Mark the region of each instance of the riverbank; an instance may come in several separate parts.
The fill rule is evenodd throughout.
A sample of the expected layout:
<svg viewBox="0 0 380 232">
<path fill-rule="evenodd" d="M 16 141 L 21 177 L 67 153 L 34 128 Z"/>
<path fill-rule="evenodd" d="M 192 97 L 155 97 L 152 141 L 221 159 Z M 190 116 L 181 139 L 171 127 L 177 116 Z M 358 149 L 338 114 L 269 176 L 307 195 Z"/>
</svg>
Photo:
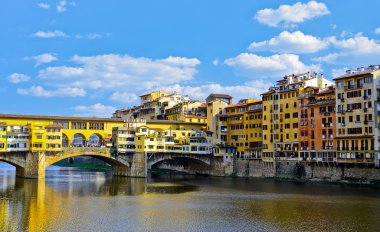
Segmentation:
<svg viewBox="0 0 380 232">
<path fill-rule="evenodd" d="M 281 181 L 310 182 L 331 183 L 350 185 L 363 185 L 380 186 L 380 169 L 375 167 L 359 165 L 347 164 L 321 163 L 316 163 L 292 161 L 276 161 L 276 163 L 270 162 L 264 162 L 260 160 L 237 160 L 236 172 L 236 176 L 241 177 L 263 178 L 274 179 Z"/>
</svg>

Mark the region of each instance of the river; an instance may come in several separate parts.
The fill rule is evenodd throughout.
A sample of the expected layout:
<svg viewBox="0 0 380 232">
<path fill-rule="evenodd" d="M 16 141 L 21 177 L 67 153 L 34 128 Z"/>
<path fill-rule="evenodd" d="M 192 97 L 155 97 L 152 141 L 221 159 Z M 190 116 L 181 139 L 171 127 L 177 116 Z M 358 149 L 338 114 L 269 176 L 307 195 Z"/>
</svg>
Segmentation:
<svg viewBox="0 0 380 232">
<path fill-rule="evenodd" d="M 15 170 L 9 166 L 0 164 L 0 231 L 214 231 L 380 231 L 380 190 L 368 187 L 307 183 L 280 182 L 272 180 L 233 178 L 201 177 L 174 175 L 159 176 L 147 179 L 111 177 L 108 173 L 87 171 L 82 169 L 50 167 L 46 172 L 46 180 L 34 180 L 15 178 Z"/>
</svg>

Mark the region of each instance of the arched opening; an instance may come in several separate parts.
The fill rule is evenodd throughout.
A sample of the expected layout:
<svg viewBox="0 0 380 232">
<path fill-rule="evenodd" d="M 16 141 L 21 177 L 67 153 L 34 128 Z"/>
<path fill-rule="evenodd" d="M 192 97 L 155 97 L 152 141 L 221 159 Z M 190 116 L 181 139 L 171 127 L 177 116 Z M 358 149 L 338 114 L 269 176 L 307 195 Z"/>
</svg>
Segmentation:
<svg viewBox="0 0 380 232">
<path fill-rule="evenodd" d="M 83 171 L 87 171 L 106 172 L 112 170 L 112 171 L 116 168 L 125 170 L 129 170 L 128 164 L 114 159 L 111 157 L 107 157 L 99 155 L 87 155 L 75 155 L 59 160 L 51 160 L 54 162 L 47 162 L 45 167 L 47 172 L 44 174 L 51 175 L 59 175 L 63 170 L 65 174 L 70 173 L 79 173 Z"/>
<path fill-rule="evenodd" d="M 104 141 L 102 137 L 98 134 L 93 134 L 89 137 L 88 146 L 91 147 L 100 147 L 104 146 Z"/>
<path fill-rule="evenodd" d="M 66 134 L 62 134 L 62 147 L 69 147 L 69 140 Z"/>
<path fill-rule="evenodd" d="M 74 134 L 72 141 L 71 146 L 76 147 L 85 147 L 87 146 L 87 142 L 85 136 L 83 134 L 77 133 L 78 134 Z"/>
<path fill-rule="evenodd" d="M 170 159 L 160 159 L 155 162 L 150 164 L 151 170 L 153 172 L 156 170 L 160 170 L 160 169 L 173 171 L 190 173 L 197 174 L 197 173 L 202 174 L 207 174 L 210 170 L 210 166 L 209 164 L 204 162 L 204 161 L 193 158 L 183 157 L 174 157 Z"/>
</svg>

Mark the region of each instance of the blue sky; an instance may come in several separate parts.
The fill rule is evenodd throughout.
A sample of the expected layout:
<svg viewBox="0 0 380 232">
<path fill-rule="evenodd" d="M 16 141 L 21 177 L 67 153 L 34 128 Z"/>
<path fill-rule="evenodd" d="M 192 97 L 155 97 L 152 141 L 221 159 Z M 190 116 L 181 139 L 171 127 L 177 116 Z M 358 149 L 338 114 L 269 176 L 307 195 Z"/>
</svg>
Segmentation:
<svg viewBox="0 0 380 232">
<path fill-rule="evenodd" d="M 3 97 L 2 113 L 96 116 L 110 116 L 115 109 L 138 104 L 138 95 L 157 89 L 164 89 L 188 94 L 195 99 L 203 100 L 209 93 L 214 92 L 231 94 L 237 100 L 241 98 L 260 98 L 260 93 L 285 74 L 310 71 L 317 71 L 330 79 L 348 69 L 380 63 L 380 17 L 378 12 L 380 1 L 372 0 L 318 1 L 206 0 L 181 0 L 97 1 L 83 0 L 61 1 L 4 0 L 0 9 L 0 92 Z"/>
</svg>

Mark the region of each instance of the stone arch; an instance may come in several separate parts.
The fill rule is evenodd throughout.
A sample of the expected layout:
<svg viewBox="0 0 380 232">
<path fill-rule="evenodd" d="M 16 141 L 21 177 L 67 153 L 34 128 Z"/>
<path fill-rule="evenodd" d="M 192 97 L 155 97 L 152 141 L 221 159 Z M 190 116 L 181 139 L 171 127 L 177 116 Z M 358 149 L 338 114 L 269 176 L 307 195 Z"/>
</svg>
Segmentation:
<svg viewBox="0 0 380 232">
<path fill-rule="evenodd" d="M 105 145 L 104 142 L 105 142 L 103 138 L 103 136 L 98 133 L 94 133 L 90 135 L 88 141 L 88 146 L 93 147 L 100 147 Z"/>
<path fill-rule="evenodd" d="M 111 156 L 107 153 L 89 152 L 74 152 L 72 153 L 66 154 L 58 156 L 47 156 L 45 159 L 45 168 L 46 168 L 62 160 L 69 158 L 77 157 L 82 156 L 87 156 L 95 158 L 101 160 L 106 163 L 112 166 L 113 167 L 118 167 L 129 168 L 129 164 L 123 160 L 119 160 Z"/>
<path fill-rule="evenodd" d="M 75 147 L 86 147 L 87 145 L 87 141 L 86 136 L 81 133 L 78 133 L 74 134 L 71 140 L 70 146 Z"/>
<path fill-rule="evenodd" d="M 69 139 L 67 135 L 64 133 L 62 133 L 62 147 L 69 147 L 70 145 Z"/>
<path fill-rule="evenodd" d="M 211 167 L 211 161 L 207 157 L 203 158 L 196 157 L 192 156 L 178 155 L 171 155 L 159 154 L 151 157 L 154 157 L 149 159 L 151 160 L 148 160 L 148 166 L 149 168 L 156 167 L 161 164 L 165 162 L 170 163 L 175 163 L 183 165 L 185 167 L 198 166 L 203 168 L 201 169 L 210 169 Z"/>
<path fill-rule="evenodd" d="M 22 164 L 22 163 L 15 160 L 4 159 L 0 158 L 0 162 L 3 162 L 8 164 L 16 168 L 16 169 L 19 168 L 24 168 L 25 164 Z"/>
</svg>

